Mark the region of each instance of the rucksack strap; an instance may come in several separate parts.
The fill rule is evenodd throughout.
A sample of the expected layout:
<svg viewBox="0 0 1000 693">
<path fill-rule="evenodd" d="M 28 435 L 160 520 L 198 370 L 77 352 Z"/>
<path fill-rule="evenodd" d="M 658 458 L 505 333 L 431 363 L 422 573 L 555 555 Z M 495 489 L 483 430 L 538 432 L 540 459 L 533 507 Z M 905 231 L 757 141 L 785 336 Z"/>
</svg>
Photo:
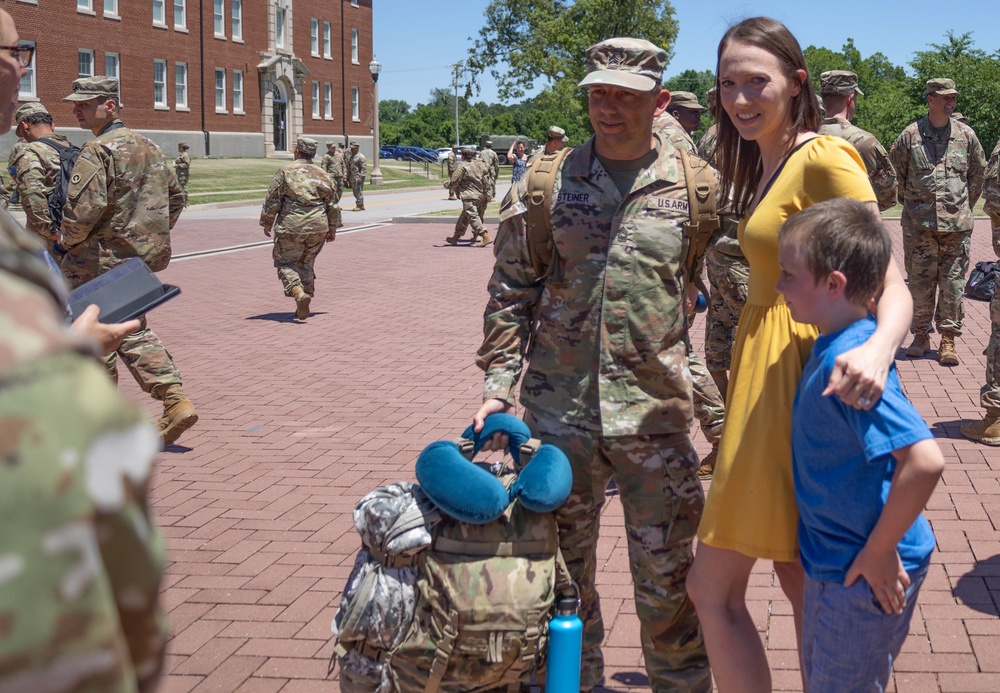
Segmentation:
<svg viewBox="0 0 1000 693">
<path fill-rule="evenodd" d="M 42 142 L 46 144 L 54 149 L 60 154 L 67 150 L 74 149 L 73 145 L 67 146 L 62 145 L 53 140 L 46 138 L 38 138 L 37 141 Z"/>
<path fill-rule="evenodd" d="M 565 147 L 558 152 L 544 155 L 534 162 L 529 170 L 527 183 L 528 191 L 526 218 L 526 235 L 530 261 L 538 279 L 547 278 L 551 272 L 555 252 L 551 224 L 551 208 L 555 182 L 563 160 L 573 149 Z"/>
<path fill-rule="evenodd" d="M 684 234 L 687 241 L 687 250 L 684 261 L 688 281 L 695 281 L 700 274 L 700 264 L 696 262 L 703 257 L 713 234 L 720 226 L 717 205 L 718 186 L 712 170 L 706 162 L 700 159 L 694 162 L 684 149 L 677 149 L 683 167 L 688 196 L 689 212 L 689 220 L 684 225 Z"/>
<path fill-rule="evenodd" d="M 458 613 L 450 609 L 447 622 L 442 629 L 442 636 L 439 640 L 434 659 L 429 672 L 428 679 L 424 688 L 424 693 L 437 693 L 447 669 L 448 661 L 452 653 L 458 634 Z"/>
</svg>

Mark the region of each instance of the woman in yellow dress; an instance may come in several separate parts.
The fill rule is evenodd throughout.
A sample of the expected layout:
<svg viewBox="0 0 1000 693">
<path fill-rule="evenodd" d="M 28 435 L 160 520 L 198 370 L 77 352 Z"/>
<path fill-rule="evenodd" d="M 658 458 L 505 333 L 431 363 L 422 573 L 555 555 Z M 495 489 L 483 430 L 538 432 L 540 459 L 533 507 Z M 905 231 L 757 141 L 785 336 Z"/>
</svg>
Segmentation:
<svg viewBox="0 0 1000 693">
<path fill-rule="evenodd" d="M 701 620 L 715 681 L 720 691 L 770 691 L 771 681 L 765 652 L 746 605 L 746 589 L 756 559 L 772 559 L 781 585 L 793 608 L 797 634 L 801 631 L 803 572 L 798 559 L 797 521 L 791 466 L 791 407 L 800 374 L 817 332 L 813 326 L 795 323 L 775 286 L 778 279 L 777 238 L 779 227 L 790 215 L 823 200 L 842 196 L 869 202 L 877 214 L 876 199 L 858 153 L 844 140 L 815 134 L 822 118 L 799 45 L 787 28 L 775 20 L 757 17 L 734 25 L 723 38 L 718 50 L 717 85 L 720 103 L 718 153 L 723 186 L 731 189 L 736 210 L 741 216 L 738 238 L 751 266 L 748 299 L 740 319 L 733 355 L 726 420 L 715 473 L 698 534 L 700 544 L 686 584 Z M 913 302 L 896 265 L 890 262 L 877 312 L 878 329 L 866 344 L 842 356 L 827 391 L 858 408 L 869 408 L 881 395 L 890 365 L 909 328 Z"/>
</svg>

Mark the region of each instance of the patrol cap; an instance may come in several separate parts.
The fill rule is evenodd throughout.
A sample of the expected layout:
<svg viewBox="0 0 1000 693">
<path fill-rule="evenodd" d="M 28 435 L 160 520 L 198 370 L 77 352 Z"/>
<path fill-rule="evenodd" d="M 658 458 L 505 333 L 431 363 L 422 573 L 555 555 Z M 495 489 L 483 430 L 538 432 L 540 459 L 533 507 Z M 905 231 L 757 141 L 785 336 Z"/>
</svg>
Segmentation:
<svg viewBox="0 0 1000 693">
<path fill-rule="evenodd" d="M 603 85 L 615 86 L 642 92 L 649 92 L 661 84 L 663 71 L 668 59 L 666 51 L 646 40 L 631 38 L 612 38 L 591 46 L 586 52 L 587 74 L 578 86 Z"/>
<path fill-rule="evenodd" d="M 359 147 L 359 145 L 357 142 L 354 141 L 350 142 L 350 148 Z"/>
<path fill-rule="evenodd" d="M 832 70 L 821 73 L 820 78 L 820 94 L 843 95 L 848 95 L 852 93 L 856 93 L 863 96 L 863 92 L 858 88 L 858 77 L 854 72 L 843 70 Z"/>
<path fill-rule="evenodd" d="M 563 142 L 569 141 L 567 137 L 563 128 L 556 126 L 549 126 L 547 133 L 547 138 L 551 140 L 559 140 Z"/>
<path fill-rule="evenodd" d="M 710 111 L 714 111 L 716 107 L 717 103 L 717 88 L 713 86 L 706 93 L 706 102 Z"/>
<path fill-rule="evenodd" d="M 181 148 L 185 149 L 189 149 L 190 147 L 188 143 L 184 142 L 179 142 L 178 145 Z"/>
<path fill-rule="evenodd" d="M 315 155 L 317 149 L 318 143 L 316 140 L 304 137 L 298 137 L 296 143 L 296 149 L 303 155 L 307 157 L 311 157 Z"/>
<path fill-rule="evenodd" d="M 459 149 L 459 145 L 457 144 L 452 144 L 451 147 L 452 150 L 457 150 Z"/>
<path fill-rule="evenodd" d="M 87 101 L 98 97 L 119 98 L 119 81 L 116 77 L 100 76 L 93 76 L 76 79 L 72 84 L 72 92 L 61 100 L 66 101 Z"/>
<path fill-rule="evenodd" d="M 486 147 L 492 147 L 493 145 L 493 141 L 491 140 L 486 140 L 484 144 L 485 144 Z"/>
<path fill-rule="evenodd" d="M 956 89 L 954 80 L 946 78 L 933 78 L 926 81 L 925 95 L 935 94 L 943 96 L 948 95 L 960 95 Z"/>
<path fill-rule="evenodd" d="M 961 112 L 956 111 L 951 114 L 951 118 L 963 123 L 967 124 L 968 120 Z"/>
<path fill-rule="evenodd" d="M 461 153 L 464 155 L 475 155 L 476 151 L 475 147 L 470 146 L 466 146 L 461 148 Z"/>
<path fill-rule="evenodd" d="M 32 115 L 39 114 L 49 114 L 49 112 L 45 106 L 40 102 L 31 102 L 21 105 L 16 111 L 14 117 L 14 122 L 19 123 L 26 118 Z"/>
<path fill-rule="evenodd" d="M 327 148 L 332 148 L 337 146 L 337 142 L 333 141 L 326 141 L 326 143 L 325 144 Z"/>
<path fill-rule="evenodd" d="M 696 95 L 690 92 L 684 91 L 671 91 L 670 107 L 680 107 L 699 112 L 707 110 L 698 101 Z"/>
</svg>

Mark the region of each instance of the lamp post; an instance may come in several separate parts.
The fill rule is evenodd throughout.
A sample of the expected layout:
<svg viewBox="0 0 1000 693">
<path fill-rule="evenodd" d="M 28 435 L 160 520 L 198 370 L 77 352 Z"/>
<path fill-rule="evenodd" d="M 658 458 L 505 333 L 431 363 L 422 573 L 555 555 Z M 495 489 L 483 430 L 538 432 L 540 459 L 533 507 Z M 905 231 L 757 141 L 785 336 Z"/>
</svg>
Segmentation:
<svg viewBox="0 0 1000 693">
<path fill-rule="evenodd" d="M 373 54 L 373 59 L 368 66 L 373 80 L 374 120 L 373 124 L 374 164 L 371 176 L 370 183 L 374 186 L 383 184 L 383 180 L 380 167 L 379 113 L 378 86 L 378 78 L 382 67 Z"/>
</svg>

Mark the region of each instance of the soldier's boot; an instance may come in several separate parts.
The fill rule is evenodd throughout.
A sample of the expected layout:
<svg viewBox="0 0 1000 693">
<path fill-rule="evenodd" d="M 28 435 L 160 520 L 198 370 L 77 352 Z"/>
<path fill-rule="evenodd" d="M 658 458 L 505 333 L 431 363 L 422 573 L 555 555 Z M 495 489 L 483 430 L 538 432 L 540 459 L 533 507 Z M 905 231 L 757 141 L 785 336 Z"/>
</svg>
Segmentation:
<svg viewBox="0 0 1000 693">
<path fill-rule="evenodd" d="M 954 336 L 948 335 L 942 335 L 938 351 L 938 360 L 941 365 L 950 366 L 955 366 L 960 365 L 960 360 L 955 350 L 955 340 Z"/>
<path fill-rule="evenodd" d="M 926 333 L 916 333 L 912 342 L 906 349 L 905 354 L 908 358 L 920 358 L 931 351 L 929 335 Z"/>
<path fill-rule="evenodd" d="M 192 402 L 188 399 L 181 388 L 180 384 L 173 384 L 166 386 L 159 386 L 153 389 L 153 396 L 163 401 L 164 407 L 164 413 L 156 424 L 164 446 L 171 445 L 186 431 L 196 424 L 199 417 Z"/>
<path fill-rule="evenodd" d="M 485 247 L 490 244 L 492 240 L 488 232 L 484 232 L 479 238 L 475 245 L 477 247 Z"/>
<path fill-rule="evenodd" d="M 702 461 L 697 473 L 699 479 L 708 480 L 713 477 L 715 467 L 718 454 L 718 443 L 715 443 L 711 451 Z"/>
<path fill-rule="evenodd" d="M 988 407 L 986 413 L 981 421 L 970 421 L 962 424 L 960 430 L 963 436 L 971 440 L 993 446 L 1000 446 L 1000 408 L 992 407 Z"/>
<path fill-rule="evenodd" d="M 461 237 L 457 235 L 453 235 L 451 236 L 446 238 L 445 241 L 446 242 L 451 245 L 457 245 L 457 244 Z"/>
<path fill-rule="evenodd" d="M 728 375 L 726 370 L 718 370 L 716 371 L 710 371 L 710 374 L 717 386 L 724 400 L 725 400 L 728 388 Z"/>
<path fill-rule="evenodd" d="M 300 320 L 305 320 L 309 317 L 310 311 L 311 296 L 300 286 L 294 286 L 291 291 L 291 297 L 295 300 L 296 306 L 295 317 Z"/>
</svg>

